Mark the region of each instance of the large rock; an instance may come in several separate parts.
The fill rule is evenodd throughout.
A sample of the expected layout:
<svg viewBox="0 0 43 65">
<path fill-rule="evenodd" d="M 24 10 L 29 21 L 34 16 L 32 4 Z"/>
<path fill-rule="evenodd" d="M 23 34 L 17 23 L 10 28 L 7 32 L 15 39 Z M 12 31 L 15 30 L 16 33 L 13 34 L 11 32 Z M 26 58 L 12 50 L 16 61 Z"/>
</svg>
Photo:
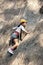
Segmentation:
<svg viewBox="0 0 43 65">
<path fill-rule="evenodd" d="M 0 65 L 43 65 L 43 18 L 43 14 L 40 15 L 39 11 L 41 6 L 43 5 L 39 3 L 42 3 L 43 1 L 39 0 L 1 0 L 0 3 Z M 26 21 L 29 21 L 26 27 L 27 30 L 31 31 L 30 36 L 29 34 L 25 37 L 23 41 L 21 42 L 20 43 L 19 47 L 15 50 L 14 55 L 11 57 L 6 56 L 7 54 L 6 53 L 9 46 L 8 47 L 11 31 L 12 33 L 12 27 L 18 25 L 19 23 L 20 18 L 24 18 L 28 20 Z M 41 19 L 42 21 L 40 21 Z"/>
</svg>

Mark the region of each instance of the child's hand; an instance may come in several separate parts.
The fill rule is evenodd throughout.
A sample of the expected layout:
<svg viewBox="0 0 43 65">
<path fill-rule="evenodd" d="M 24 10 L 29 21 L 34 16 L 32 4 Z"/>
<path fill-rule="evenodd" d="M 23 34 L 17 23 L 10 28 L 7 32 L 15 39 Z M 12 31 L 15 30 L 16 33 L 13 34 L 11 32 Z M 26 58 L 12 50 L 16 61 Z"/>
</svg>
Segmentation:
<svg viewBox="0 0 43 65">
<path fill-rule="evenodd" d="M 30 31 L 25 33 L 27 34 L 25 35 L 32 33 Z"/>
<path fill-rule="evenodd" d="M 27 32 L 27 34 L 30 34 L 32 32 Z"/>
</svg>

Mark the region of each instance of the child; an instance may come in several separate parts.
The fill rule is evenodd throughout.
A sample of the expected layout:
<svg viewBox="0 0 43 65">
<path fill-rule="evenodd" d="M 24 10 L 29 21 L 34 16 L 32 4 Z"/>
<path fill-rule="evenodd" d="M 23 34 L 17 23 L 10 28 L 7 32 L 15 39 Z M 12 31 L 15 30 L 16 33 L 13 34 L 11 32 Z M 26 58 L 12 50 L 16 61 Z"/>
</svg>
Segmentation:
<svg viewBox="0 0 43 65">
<path fill-rule="evenodd" d="M 27 23 L 28 22 L 24 19 L 21 19 L 20 21 L 20 25 L 18 25 L 18 26 L 14 32 L 11 36 L 12 40 L 13 38 L 14 45 L 10 48 L 8 50 L 9 53 L 14 54 L 14 52 L 13 52 L 19 45 L 18 37 L 19 39 L 21 32 L 21 30 L 25 32 L 27 35 L 28 33 L 25 29 L 25 27 Z"/>
</svg>

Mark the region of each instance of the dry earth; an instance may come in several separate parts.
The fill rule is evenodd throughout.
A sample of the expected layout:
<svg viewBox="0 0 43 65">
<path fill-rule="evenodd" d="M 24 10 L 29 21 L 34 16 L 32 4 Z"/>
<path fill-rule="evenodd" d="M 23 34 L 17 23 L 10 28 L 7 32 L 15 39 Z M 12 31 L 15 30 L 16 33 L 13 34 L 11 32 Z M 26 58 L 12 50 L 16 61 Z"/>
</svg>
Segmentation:
<svg viewBox="0 0 43 65">
<path fill-rule="evenodd" d="M 43 65 L 43 0 L 0 0 L 0 65 Z M 22 18 L 23 18 L 27 19 L 28 23 L 26 27 L 27 31 L 28 30 L 32 32 L 26 36 L 25 37 L 21 43 L 20 41 L 20 44 L 18 48 L 19 49 L 16 49 L 13 56 L 12 57 L 8 57 L 7 54 L 7 50 L 9 46 L 8 47 L 11 31 L 12 33 L 12 27 L 13 27 L 19 24 L 19 20 Z"/>
</svg>

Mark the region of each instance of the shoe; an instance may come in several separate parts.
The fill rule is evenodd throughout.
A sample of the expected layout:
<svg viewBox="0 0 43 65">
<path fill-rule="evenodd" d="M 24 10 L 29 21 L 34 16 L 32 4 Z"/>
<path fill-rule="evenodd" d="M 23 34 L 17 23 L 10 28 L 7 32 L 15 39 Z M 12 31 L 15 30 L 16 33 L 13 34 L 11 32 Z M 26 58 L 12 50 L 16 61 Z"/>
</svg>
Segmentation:
<svg viewBox="0 0 43 65">
<path fill-rule="evenodd" d="M 9 53 L 14 54 L 13 50 L 10 48 L 8 50 Z"/>
</svg>

